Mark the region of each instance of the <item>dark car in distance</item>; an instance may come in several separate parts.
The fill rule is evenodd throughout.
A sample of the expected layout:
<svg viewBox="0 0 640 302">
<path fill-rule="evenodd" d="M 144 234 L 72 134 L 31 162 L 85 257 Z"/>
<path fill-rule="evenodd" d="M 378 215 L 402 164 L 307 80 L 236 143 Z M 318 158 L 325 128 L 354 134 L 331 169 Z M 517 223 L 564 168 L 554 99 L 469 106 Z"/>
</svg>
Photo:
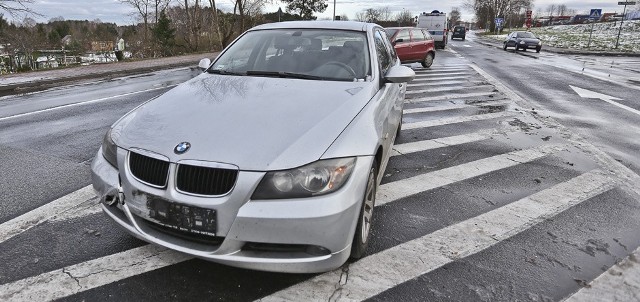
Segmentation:
<svg viewBox="0 0 640 302">
<path fill-rule="evenodd" d="M 451 39 L 458 38 L 459 38 L 464 41 L 465 39 L 466 32 L 466 28 L 463 26 L 455 26 L 453 29 L 451 37 Z"/>
<path fill-rule="evenodd" d="M 516 31 L 509 34 L 503 44 L 503 49 L 507 51 L 507 47 L 514 47 L 517 52 L 520 48 L 526 51 L 526 49 L 535 49 L 539 53 L 542 47 L 542 43 L 533 33 L 529 32 L 520 31 Z"/>
<path fill-rule="evenodd" d="M 413 63 L 419 62 L 425 68 L 429 68 L 432 64 L 435 57 L 435 51 L 434 40 L 427 30 L 411 27 L 390 27 L 384 29 L 393 45 L 402 64 Z"/>
</svg>

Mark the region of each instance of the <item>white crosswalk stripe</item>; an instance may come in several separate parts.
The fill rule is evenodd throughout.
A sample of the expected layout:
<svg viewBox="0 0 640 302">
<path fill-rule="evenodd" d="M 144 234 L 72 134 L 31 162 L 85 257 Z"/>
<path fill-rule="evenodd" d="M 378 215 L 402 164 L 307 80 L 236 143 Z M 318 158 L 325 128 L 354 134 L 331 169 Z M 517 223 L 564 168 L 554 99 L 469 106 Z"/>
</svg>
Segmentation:
<svg viewBox="0 0 640 302">
<path fill-rule="evenodd" d="M 469 116 L 461 118 L 446 118 L 434 120 L 430 120 L 426 121 L 403 124 L 403 129 L 406 130 L 439 126 L 461 123 L 472 121 L 488 120 L 491 119 L 502 118 L 515 116 L 518 113 L 506 112 L 498 112 L 496 113 L 492 113 L 484 114 Z"/>
<path fill-rule="evenodd" d="M 511 152 L 509 153 L 495 156 L 424 174 L 382 185 L 378 188 L 376 205 L 383 205 L 398 199 L 413 195 L 440 187 L 446 185 L 465 180 L 499 170 L 511 167 L 536 160 L 563 149 L 563 146 L 553 145 L 544 145 L 537 148 Z"/>
<path fill-rule="evenodd" d="M 485 96 L 493 95 L 496 93 L 494 92 L 478 92 L 476 93 L 466 93 L 462 94 L 450 93 L 446 95 L 416 98 L 407 99 L 406 101 L 410 103 L 426 102 L 433 101 L 445 100 L 456 99 Z"/>
<path fill-rule="evenodd" d="M 431 112 L 442 111 L 457 109 L 461 109 L 475 107 L 474 105 L 466 104 L 455 104 L 451 105 L 432 107 L 427 107 L 407 109 L 403 111 L 404 114 L 421 113 Z M 489 101 L 484 103 L 483 101 L 482 106 L 507 106 L 509 102 L 501 101 Z"/>
<path fill-rule="evenodd" d="M 259 300 L 264 301 L 328 301 L 360 301 L 374 296 L 397 285 L 427 273 L 454 261 L 482 251 L 546 219 L 554 216 L 594 196 L 611 189 L 616 185 L 616 181 L 603 171 L 595 170 L 535 194 L 494 210 L 405 243 L 364 258 L 342 270 L 332 271 L 295 285 Z"/>
<path fill-rule="evenodd" d="M 87 186 L 36 209 L 1 224 L 0 227 L 0 243 L 5 241 L 31 228 L 53 219 L 61 219 L 56 217 L 64 215 L 74 211 L 84 203 L 89 202 L 96 196 L 91 186 Z"/>
<path fill-rule="evenodd" d="M 444 92 L 460 90 L 467 90 L 470 88 L 468 87 L 460 86 L 457 86 L 453 87 L 444 87 L 438 88 L 424 89 L 407 91 L 406 93 L 407 95 L 420 94 L 427 93 L 440 92 Z M 477 89 L 490 88 L 494 87 L 491 85 L 481 85 L 477 86 L 474 86 L 473 89 L 475 90 Z"/>
</svg>

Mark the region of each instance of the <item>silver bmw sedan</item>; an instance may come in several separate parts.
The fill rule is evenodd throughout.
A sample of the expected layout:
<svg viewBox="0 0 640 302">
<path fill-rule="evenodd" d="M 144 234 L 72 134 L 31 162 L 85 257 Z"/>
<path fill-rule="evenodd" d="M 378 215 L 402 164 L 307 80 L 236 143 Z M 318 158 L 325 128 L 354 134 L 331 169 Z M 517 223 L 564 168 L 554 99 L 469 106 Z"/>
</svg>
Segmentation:
<svg viewBox="0 0 640 302">
<path fill-rule="evenodd" d="M 119 119 L 106 133 L 101 147 L 91 165 L 93 186 L 101 198 L 103 210 L 129 233 L 143 240 L 201 258 L 242 268 L 270 271 L 302 273 L 322 272 L 337 268 L 351 257 L 356 259 L 365 256 L 370 231 L 377 187 L 383 174 L 393 142 L 400 129 L 406 83 L 416 76 L 412 70 L 401 65 L 382 27 L 371 23 L 319 21 L 299 21 L 268 24 L 250 29 L 239 37 L 214 60 L 204 59 L 198 64 L 205 72 L 160 96 L 146 102 Z"/>
</svg>

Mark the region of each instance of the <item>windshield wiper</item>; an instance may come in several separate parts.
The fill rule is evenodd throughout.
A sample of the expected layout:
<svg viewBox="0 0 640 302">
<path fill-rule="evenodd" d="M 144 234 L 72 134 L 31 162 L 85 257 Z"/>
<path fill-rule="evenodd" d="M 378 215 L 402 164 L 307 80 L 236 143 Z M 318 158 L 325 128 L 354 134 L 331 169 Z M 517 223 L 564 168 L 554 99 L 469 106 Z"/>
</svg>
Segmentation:
<svg viewBox="0 0 640 302">
<path fill-rule="evenodd" d="M 316 80 L 323 80 L 328 78 L 313 75 L 296 73 L 289 72 L 275 71 L 261 71 L 251 70 L 253 71 L 248 71 L 247 70 L 246 75 L 253 76 L 267 76 L 285 78 L 307 79 Z"/>
<path fill-rule="evenodd" d="M 207 72 L 212 74 L 229 75 L 235 75 L 242 76 L 246 75 L 245 73 L 228 71 L 227 70 L 213 69 L 207 69 Z"/>
</svg>

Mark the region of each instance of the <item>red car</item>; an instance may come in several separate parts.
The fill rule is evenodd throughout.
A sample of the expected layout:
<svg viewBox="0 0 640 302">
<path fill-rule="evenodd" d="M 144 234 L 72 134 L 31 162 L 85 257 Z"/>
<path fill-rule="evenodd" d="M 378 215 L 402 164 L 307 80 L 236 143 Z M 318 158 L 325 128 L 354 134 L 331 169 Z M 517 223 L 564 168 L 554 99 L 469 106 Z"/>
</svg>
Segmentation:
<svg viewBox="0 0 640 302">
<path fill-rule="evenodd" d="M 426 30 L 420 28 L 408 27 L 391 27 L 389 28 L 384 28 L 387 34 L 395 48 L 401 63 L 412 63 L 417 62 L 421 63 L 423 67 L 428 68 L 432 65 L 435 55 L 434 39 L 432 37 Z"/>
</svg>

